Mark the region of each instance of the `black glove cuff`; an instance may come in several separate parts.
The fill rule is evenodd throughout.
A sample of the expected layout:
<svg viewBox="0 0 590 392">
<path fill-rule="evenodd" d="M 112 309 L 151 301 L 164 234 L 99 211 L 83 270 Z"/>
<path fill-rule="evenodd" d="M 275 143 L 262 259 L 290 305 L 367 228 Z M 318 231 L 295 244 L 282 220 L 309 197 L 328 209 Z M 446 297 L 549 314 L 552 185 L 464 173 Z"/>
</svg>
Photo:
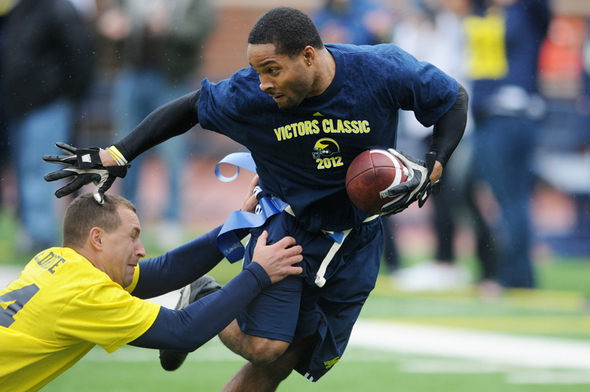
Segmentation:
<svg viewBox="0 0 590 392">
<path fill-rule="evenodd" d="M 129 165 L 125 165 L 123 166 L 105 166 L 104 168 L 108 171 L 110 175 L 121 178 L 123 178 L 126 176 L 128 168 L 131 166 Z"/>
</svg>

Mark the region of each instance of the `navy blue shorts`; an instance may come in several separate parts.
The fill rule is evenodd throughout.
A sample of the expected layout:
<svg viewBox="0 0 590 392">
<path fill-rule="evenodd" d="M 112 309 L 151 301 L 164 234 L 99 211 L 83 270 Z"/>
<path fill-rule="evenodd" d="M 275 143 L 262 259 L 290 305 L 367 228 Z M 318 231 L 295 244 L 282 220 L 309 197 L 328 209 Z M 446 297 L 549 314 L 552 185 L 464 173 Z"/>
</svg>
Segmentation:
<svg viewBox="0 0 590 392">
<path fill-rule="evenodd" d="M 246 248 L 244 266 L 249 265 L 258 236 L 265 230 L 269 231 L 268 244 L 275 243 L 287 235 L 294 237 L 303 248 L 302 274 L 298 276 L 291 276 L 265 289 L 240 315 L 237 319 L 242 331 L 249 335 L 289 342 L 312 335 L 317 334 L 318 340 L 313 352 L 307 353 L 295 369 L 310 380 L 316 381 L 328 371 L 341 357 L 347 345 L 352 329 L 369 294 L 374 287 L 378 274 L 383 243 L 381 219 L 376 219 L 353 229 L 335 255 L 325 273 L 326 283 L 321 289 L 314 282 L 316 274 L 322 261 L 334 242 L 322 233 L 310 233 L 289 214 L 284 212 L 269 218 L 262 227 L 251 230 L 252 236 Z"/>
</svg>

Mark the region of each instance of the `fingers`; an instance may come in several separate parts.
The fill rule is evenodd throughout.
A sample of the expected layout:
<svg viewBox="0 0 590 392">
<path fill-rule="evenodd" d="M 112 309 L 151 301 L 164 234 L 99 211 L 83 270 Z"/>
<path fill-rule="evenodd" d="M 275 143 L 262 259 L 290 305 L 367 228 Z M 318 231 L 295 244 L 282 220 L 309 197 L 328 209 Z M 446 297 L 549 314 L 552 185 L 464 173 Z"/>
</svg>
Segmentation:
<svg viewBox="0 0 590 392">
<path fill-rule="evenodd" d="M 258 201 L 254 193 L 254 189 L 258 184 L 258 175 L 255 175 L 251 181 L 249 185 L 243 205 L 241 209 L 243 211 L 254 213 Z"/>
<path fill-rule="evenodd" d="M 268 231 L 264 230 L 260 236 L 258 238 L 256 247 L 262 247 L 266 246 L 268 237 Z"/>
<path fill-rule="evenodd" d="M 74 192 L 75 192 L 87 184 L 79 177 L 78 177 L 73 180 L 73 181 L 61 188 L 60 188 L 55 192 L 55 196 L 59 198 L 66 196 Z"/>
<path fill-rule="evenodd" d="M 298 275 L 302 273 L 303 272 L 303 268 L 301 267 L 295 266 L 291 266 L 287 268 L 289 269 L 287 270 L 289 275 Z"/>
<path fill-rule="evenodd" d="M 60 169 L 60 170 L 55 171 L 45 174 L 44 177 L 45 181 L 49 182 L 54 181 L 65 178 L 75 175 L 77 175 L 77 173 L 73 171 L 64 169 Z"/>
<path fill-rule="evenodd" d="M 61 142 L 58 142 L 54 145 L 57 145 L 55 146 L 69 155 L 75 155 L 77 149 L 74 147 L 65 143 Z"/>
<path fill-rule="evenodd" d="M 285 236 L 279 241 L 273 245 L 281 248 L 287 248 L 297 244 L 295 238 L 289 236 Z"/>
<path fill-rule="evenodd" d="M 303 260 L 302 252 L 302 248 L 300 245 L 296 245 L 285 249 L 286 256 L 290 258 L 291 259 L 293 259 L 292 264 L 300 262 Z"/>
<path fill-rule="evenodd" d="M 50 163 L 55 163 L 59 164 L 68 165 L 75 164 L 77 160 L 75 156 L 53 155 L 44 155 L 43 158 L 44 161 Z"/>
<path fill-rule="evenodd" d="M 296 245 L 296 241 L 294 237 L 286 236 L 276 243 L 270 246 L 277 248 L 277 251 L 283 252 L 283 255 L 291 265 L 303 261 L 302 250 L 303 250 L 301 245 Z"/>
<path fill-rule="evenodd" d="M 247 193 L 248 194 L 253 194 L 254 190 L 254 189 L 258 184 L 259 178 L 260 177 L 256 174 L 251 181 L 248 188 Z"/>
<path fill-rule="evenodd" d="M 417 176 L 413 176 L 411 180 L 402 183 L 397 185 L 392 186 L 383 191 L 387 193 L 387 197 L 392 197 L 406 193 L 416 188 L 419 183 L 419 179 Z"/>
<path fill-rule="evenodd" d="M 390 153 L 400 159 L 402 162 L 408 169 L 421 170 L 426 168 L 426 164 L 425 161 L 415 158 L 410 155 L 403 152 L 399 152 L 393 149 L 387 149 Z"/>
<path fill-rule="evenodd" d="M 82 187 L 87 184 L 93 183 L 98 183 L 101 179 L 100 175 L 93 173 L 84 173 L 82 174 L 78 174 L 76 178 L 65 186 L 59 189 L 55 192 L 55 196 L 59 198 L 70 194 L 78 190 Z"/>
<path fill-rule="evenodd" d="M 254 254 L 255 258 L 257 258 L 259 254 L 264 254 L 266 245 L 268 237 L 268 233 L 265 229 L 259 236 L 257 240 L 256 245 L 254 250 Z"/>
<path fill-rule="evenodd" d="M 418 198 L 418 202 L 419 208 L 422 208 L 429 196 L 431 192 L 431 189 L 430 180 L 428 180 L 426 186 L 426 188 L 419 194 Z"/>
<path fill-rule="evenodd" d="M 255 211 L 256 206 L 258 203 L 258 201 L 254 194 L 251 194 L 244 202 L 242 207 L 241 210 L 247 212 L 254 213 Z"/>
<path fill-rule="evenodd" d="M 43 158 L 43 161 L 51 163 L 62 163 L 62 162 L 59 155 L 43 155 L 42 160 Z"/>
<path fill-rule="evenodd" d="M 96 183 L 95 189 L 93 194 L 96 201 L 100 204 L 104 204 L 104 195 L 107 190 L 110 189 L 116 178 L 116 177 L 112 175 L 102 174 L 100 182 Z"/>
<path fill-rule="evenodd" d="M 407 154 L 400 152 L 396 151 L 398 150 L 392 149 L 391 148 L 387 150 L 393 155 L 399 159 L 407 166 L 410 161 L 410 160 Z"/>
<path fill-rule="evenodd" d="M 101 190 L 96 187 L 95 188 L 93 194 L 94 199 L 100 204 L 104 204 L 104 193 L 102 193 L 99 191 Z"/>
<path fill-rule="evenodd" d="M 265 270 L 274 284 L 289 275 L 294 275 L 302 273 L 303 267 L 293 265 L 303 261 L 302 251 L 302 247 L 298 245 L 293 237 L 286 237 L 271 245 L 267 245 L 269 233 L 265 230 L 259 235 L 252 260 L 258 262 Z"/>
</svg>

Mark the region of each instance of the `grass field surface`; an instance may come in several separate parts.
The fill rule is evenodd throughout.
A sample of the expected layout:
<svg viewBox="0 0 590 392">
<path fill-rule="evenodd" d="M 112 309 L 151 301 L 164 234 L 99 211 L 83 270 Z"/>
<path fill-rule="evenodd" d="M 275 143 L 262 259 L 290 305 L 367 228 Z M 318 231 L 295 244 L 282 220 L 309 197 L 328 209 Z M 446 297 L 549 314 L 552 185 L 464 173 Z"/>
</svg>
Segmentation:
<svg viewBox="0 0 590 392">
<path fill-rule="evenodd" d="M 340 362 L 317 383 L 311 383 L 295 372 L 279 387 L 279 391 L 363 392 L 368 391 L 413 392 L 590 392 L 590 262 L 585 258 L 556 258 L 536 266 L 539 290 L 509 290 L 503 296 L 491 301 L 480 298 L 475 287 L 444 293 L 408 294 L 397 290 L 386 273 L 380 275 L 375 289 L 366 303 L 348 348 Z M 124 347 L 111 355 L 97 347 L 78 363 L 43 389 L 50 392 L 218 391 L 233 374 L 244 364 L 244 360 L 230 352 L 216 338 L 188 357 L 187 362 L 176 372 L 166 372 L 160 368 L 157 351 Z M 13 250 L 14 232 L 9 221 L 0 218 L 0 255 L 0 286 L 16 276 L 28 259 L 16 257 Z M 239 272 L 241 266 L 223 262 L 210 273 L 224 284 Z M 167 306 L 174 306 L 178 294 L 174 293 L 156 300 Z M 461 258 L 461 263 L 476 271 L 475 261 Z M 158 250 L 148 249 L 153 257 Z"/>
<path fill-rule="evenodd" d="M 311 383 L 295 372 L 280 386 L 279 391 L 363 392 L 368 391 L 417 392 L 486 391 L 527 392 L 585 392 L 590 390 L 590 321 L 585 296 L 582 292 L 555 290 L 511 291 L 494 301 L 483 301 L 471 290 L 441 294 L 410 295 L 397 291 L 390 283 L 388 275 L 382 275 L 355 328 L 350 344 L 341 361 L 318 383 Z M 134 391 L 218 391 L 231 376 L 244 364 L 244 360 L 230 352 L 216 338 L 189 356 L 186 363 L 176 372 L 166 372 L 160 368 L 156 350 L 125 347 L 110 355 L 97 347 L 72 368 L 45 387 L 44 392 L 97 391 L 129 392 Z M 222 282 L 230 279 L 239 267 L 223 264 L 211 272 Z M 156 299 L 169 307 L 176 299 L 176 294 Z M 15 276 L 20 267 L 0 268 Z"/>
<path fill-rule="evenodd" d="M 548 369 L 451 358 L 402 354 L 380 350 L 364 349 L 351 345 L 340 363 L 317 383 L 312 383 L 297 374 L 293 374 L 279 387 L 279 391 L 366 392 L 370 391 L 415 392 L 477 391 L 482 392 L 586 392 L 590 385 L 590 370 L 568 369 Z M 80 362 L 46 387 L 44 390 L 56 392 L 103 391 L 119 392 L 128 391 L 219 391 L 223 385 L 242 365 L 243 361 L 226 350 L 218 340 L 214 340 L 189 356 L 184 366 L 174 372 L 164 372 L 159 365 L 156 352 L 126 347 L 111 355 L 97 348 Z"/>
<path fill-rule="evenodd" d="M 509 325 L 517 325 L 517 318 L 503 327 L 503 332 L 493 332 L 494 322 L 489 328 L 439 327 L 431 314 L 427 320 L 397 321 L 397 317 L 367 317 L 377 309 L 380 314 L 384 312 L 383 308 L 395 309 L 400 303 L 399 298 L 376 296 L 369 303 L 357 325 L 349 346 L 342 360 L 318 383 L 311 383 L 294 372 L 280 387 L 279 391 L 311 391 L 358 392 L 364 391 L 421 392 L 471 391 L 542 392 L 577 392 L 588 391 L 590 387 L 590 341 L 588 331 L 579 334 L 580 339 L 548 337 L 562 334 L 559 328 L 539 334 L 524 334 L 518 328 L 508 333 Z M 217 338 L 188 356 L 187 362 L 176 372 L 165 372 L 160 368 L 156 351 L 126 347 L 110 355 L 97 348 L 71 369 L 46 387 L 46 391 L 64 392 L 71 391 L 217 391 L 245 362 L 224 348 Z M 463 314 L 462 320 L 482 318 L 482 311 L 469 315 L 462 304 L 455 298 L 446 303 L 445 310 Z M 442 300 L 422 298 L 420 308 L 428 313 L 437 313 Z M 570 319 L 588 323 L 588 317 L 572 311 Z M 492 315 L 485 320 L 494 320 Z M 496 304 L 500 309 L 504 304 Z"/>
</svg>

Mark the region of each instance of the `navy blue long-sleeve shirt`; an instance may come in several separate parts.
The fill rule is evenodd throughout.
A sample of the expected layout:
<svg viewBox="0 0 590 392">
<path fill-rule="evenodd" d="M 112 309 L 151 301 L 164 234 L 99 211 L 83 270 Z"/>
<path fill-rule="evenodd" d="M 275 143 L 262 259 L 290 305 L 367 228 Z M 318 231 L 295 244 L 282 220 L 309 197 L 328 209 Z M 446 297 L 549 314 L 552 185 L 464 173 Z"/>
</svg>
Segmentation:
<svg viewBox="0 0 590 392">
<path fill-rule="evenodd" d="M 238 315 L 240 311 L 256 297 L 261 290 L 271 284 L 269 276 L 259 264 L 253 262 L 223 288 L 179 310 L 173 310 L 162 307 L 153 325 L 140 337 L 129 344 L 142 347 L 190 352 L 195 350 L 219 333 Z M 224 258 L 216 244 L 215 239 L 221 227 L 219 227 L 210 232 L 159 257 L 140 261 L 139 266 L 140 275 L 137 285 L 132 294 L 140 298 L 151 298 L 181 288 L 197 279 L 209 271 Z"/>
</svg>

